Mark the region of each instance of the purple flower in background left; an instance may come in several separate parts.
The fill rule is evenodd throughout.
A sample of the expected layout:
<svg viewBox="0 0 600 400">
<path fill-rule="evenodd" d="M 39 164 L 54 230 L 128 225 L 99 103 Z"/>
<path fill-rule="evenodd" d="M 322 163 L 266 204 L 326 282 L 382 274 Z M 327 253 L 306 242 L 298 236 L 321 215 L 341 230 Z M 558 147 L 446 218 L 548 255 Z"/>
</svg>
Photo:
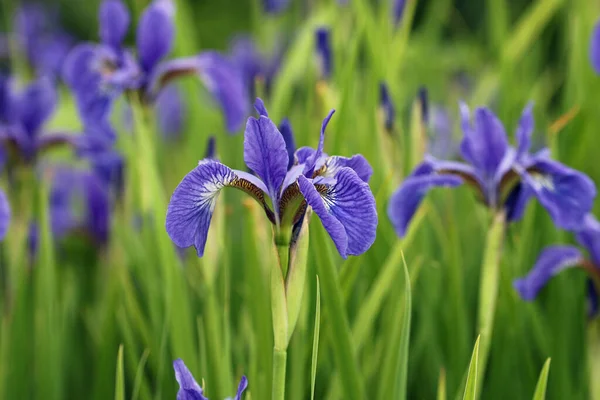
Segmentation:
<svg viewBox="0 0 600 400">
<path fill-rule="evenodd" d="M 204 396 L 203 390 L 197 382 L 185 364 L 182 359 L 176 359 L 173 363 L 173 367 L 175 371 L 175 376 L 179 385 L 179 389 L 177 395 L 177 400 L 208 400 L 208 398 Z M 242 376 L 235 396 L 232 400 L 241 400 L 244 392 L 248 386 L 248 381 L 246 377 Z"/>
<path fill-rule="evenodd" d="M 122 44 L 128 29 L 130 20 L 129 12 L 121 0 L 104 0 L 100 7 L 99 19 L 101 44 L 82 44 L 75 47 L 68 57 L 63 71 L 64 79 L 76 94 L 80 114 L 89 122 L 106 121 L 110 113 L 113 100 L 123 92 L 137 92 L 144 103 L 154 103 L 164 87 L 175 78 L 185 75 L 197 75 L 220 106 L 225 117 L 227 129 L 233 132 L 241 126 L 248 110 L 248 104 L 242 79 L 237 70 L 227 58 L 216 52 L 204 52 L 195 56 L 170 60 L 164 60 L 171 51 L 175 31 L 173 19 L 175 10 L 173 2 L 169 0 L 155 0 L 143 11 L 138 24 L 136 34 L 137 57 Z"/>
<path fill-rule="evenodd" d="M 54 113 L 57 101 L 57 94 L 53 84 L 49 78 L 41 78 L 23 87 L 19 87 L 18 83 L 14 80 L 0 75 L 0 162 L 10 166 L 16 163 L 35 163 L 38 154 L 55 146 L 68 145 L 75 147 L 81 145 L 83 140 L 83 135 L 75 135 L 69 132 L 45 131 L 44 126 Z"/>
<path fill-rule="evenodd" d="M 392 195 L 388 208 L 388 215 L 398 235 L 403 237 L 426 192 L 436 187 L 455 187 L 467 182 L 475 189 L 481 201 L 493 210 L 505 209 L 509 222 L 520 219 L 530 199 L 534 196 L 548 212 L 556 225 L 564 229 L 576 229 L 582 225 L 586 214 L 590 212 L 596 193 L 596 187 L 589 177 L 550 158 L 547 149 L 530 155 L 531 137 L 534 123 L 531 104 L 525 108 L 516 131 L 517 148 L 510 147 L 503 125 L 489 108 L 478 108 L 474 114 L 474 125 L 470 120 L 470 112 L 466 105 L 461 104 L 462 129 L 464 134 L 460 149 L 462 157 L 467 163 L 443 160 L 428 156 Z"/>
<path fill-rule="evenodd" d="M 577 242 L 587 251 L 588 257 L 576 246 L 558 245 L 547 247 L 542 251 L 530 272 L 525 277 L 514 281 L 514 287 L 523 299 L 529 301 L 533 300 L 552 277 L 567 268 L 578 267 L 583 269 L 589 274 L 588 289 L 589 313 L 591 317 L 598 313 L 598 289 L 596 285 L 600 284 L 600 224 L 592 214 L 586 217 L 584 225 L 576 233 Z"/>
</svg>

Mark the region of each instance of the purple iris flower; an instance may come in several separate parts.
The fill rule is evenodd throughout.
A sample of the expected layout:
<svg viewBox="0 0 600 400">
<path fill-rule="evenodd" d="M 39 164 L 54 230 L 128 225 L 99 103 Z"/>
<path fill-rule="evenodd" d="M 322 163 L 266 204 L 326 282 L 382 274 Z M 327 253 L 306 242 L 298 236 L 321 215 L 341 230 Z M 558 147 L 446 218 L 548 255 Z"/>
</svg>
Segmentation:
<svg viewBox="0 0 600 400">
<path fill-rule="evenodd" d="M 11 217 L 11 210 L 9 202 L 7 197 L 4 191 L 0 189 L 0 240 L 3 240 L 7 234 L 10 223 Z"/>
<path fill-rule="evenodd" d="M 240 127 L 247 112 L 248 106 L 243 82 L 237 70 L 227 58 L 216 52 L 205 52 L 191 57 L 162 61 L 171 51 L 175 31 L 173 19 L 175 10 L 173 2 L 169 0 L 154 0 L 143 12 L 137 27 L 136 40 L 137 54 L 135 55 L 122 45 L 129 26 L 130 14 L 121 0 L 104 0 L 100 8 L 99 19 L 101 44 L 82 44 L 75 47 L 66 61 L 63 73 L 64 79 L 75 92 L 79 109 L 83 117 L 90 122 L 107 122 L 114 98 L 125 92 L 137 92 L 144 103 L 154 103 L 162 89 L 175 78 L 185 75 L 197 74 L 223 110 L 228 131 L 234 132 Z"/>
<path fill-rule="evenodd" d="M 48 76 L 52 78 L 60 76 L 62 65 L 74 42 L 73 38 L 60 29 L 58 21 L 58 13 L 40 4 L 27 4 L 19 7 L 17 11 L 13 22 L 15 30 L 14 35 L 17 43 L 30 65 L 39 76 Z M 0 46 L 0 57 L 10 57 L 8 46 Z M 8 34 L 0 39 L 8 42 Z"/>
<path fill-rule="evenodd" d="M 547 247 L 542 251 L 530 272 L 523 278 L 514 281 L 514 287 L 523 299 L 529 301 L 533 300 L 552 277 L 565 269 L 578 266 L 584 269 L 590 276 L 588 287 L 589 310 L 591 317 L 598 312 L 598 301 L 596 284 L 600 283 L 600 224 L 590 213 L 586 218 L 583 226 L 576 233 L 576 238 L 579 244 L 587 251 L 589 258 L 576 246 L 559 245 Z"/>
<path fill-rule="evenodd" d="M 332 58 L 333 58 L 331 42 L 331 34 L 330 29 L 325 27 L 321 27 L 316 30 L 316 53 L 317 57 L 320 76 L 320 79 L 326 80 L 330 78 L 332 73 Z"/>
<path fill-rule="evenodd" d="M 263 10 L 267 13 L 271 14 L 275 14 L 283 12 L 288 8 L 290 4 L 290 0 L 264 0 L 262 1 L 263 5 Z"/>
<path fill-rule="evenodd" d="M 403 183 L 392 196 L 388 208 L 388 214 L 398 235 L 404 236 L 409 224 L 425 194 L 434 187 L 456 187 L 466 182 L 475 188 L 482 202 L 492 209 L 506 209 L 508 221 L 520 219 L 529 200 L 534 196 L 546 208 L 556 225 L 565 229 L 576 229 L 583 223 L 585 215 L 591 210 L 596 191 L 594 183 L 584 174 L 551 159 L 547 149 L 530 155 L 530 145 L 534 122 L 531 105 L 526 107 L 519 122 L 516 134 L 517 148 L 510 147 L 503 125 L 488 108 L 478 108 L 474 114 L 474 125 L 471 124 L 469 110 L 465 104 L 461 104 L 462 127 L 464 136 L 460 146 L 461 155 L 467 163 L 441 160 L 428 156 Z"/>
<path fill-rule="evenodd" d="M 590 59 L 592 66 L 597 74 L 600 74 L 600 21 L 596 23 L 596 24 L 592 33 L 590 44 Z"/>
<path fill-rule="evenodd" d="M 57 101 L 57 94 L 53 84 L 49 78 L 41 78 L 20 89 L 14 80 L 0 76 L 0 142 L 1 162 L 12 164 L 21 162 L 34 163 L 38 154 L 55 146 L 68 144 L 74 146 L 80 145 L 83 136 L 64 132 L 44 132 L 44 125 L 54 113 Z"/>
<path fill-rule="evenodd" d="M 384 125 L 385 129 L 390 133 L 394 131 L 395 111 L 395 107 L 388 88 L 387 84 L 384 82 L 380 82 L 379 90 L 380 96 L 380 109 L 382 110 Z"/>
<path fill-rule="evenodd" d="M 377 216 L 374 198 L 367 183 L 373 170 L 361 154 L 349 158 L 338 156 L 327 156 L 323 151 L 325 129 L 334 111 L 330 112 L 323 122 L 318 149 L 303 147 L 295 151 L 294 165 L 289 168 L 289 153 L 283 135 L 269 118 L 262 100 L 257 99 L 255 106 L 260 116 L 256 118 L 250 117 L 247 122 L 244 140 L 244 159 L 247 166 L 255 174 L 231 169 L 215 160 L 207 159 L 201 160 L 196 168 L 186 175 L 173 193 L 168 208 L 166 220 L 166 230 L 173 242 L 180 247 L 195 246 L 198 256 L 203 255 L 211 218 L 219 191 L 225 187 L 234 187 L 245 191 L 261 204 L 268 218 L 275 226 L 276 232 L 289 236 L 294 225 L 301 221 L 308 206 L 318 215 L 342 256 L 363 254 L 375 240 Z"/>
<path fill-rule="evenodd" d="M 431 105 L 429 113 L 429 119 L 426 121 L 428 130 L 427 151 L 429 154 L 437 158 L 448 159 L 454 158 L 458 153 L 458 144 L 453 137 L 453 129 L 454 123 L 447 109 L 437 105 Z"/>
<path fill-rule="evenodd" d="M 396 25 L 397 26 L 400 22 L 404 13 L 405 8 L 406 4 L 406 0 L 392 0 L 392 14 L 394 25 Z"/>
<path fill-rule="evenodd" d="M 177 400 L 209 400 L 203 395 L 203 390 L 194 378 L 192 374 L 181 359 L 176 359 L 173 363 L 176 379 L 180 387 L 177 396 Z M 246 377 L 242 376 L 235 396 L 232 400 L 241 400 L 243 393 L 248 386 L 248 381 Z"/>
<path fill-rule="evenodd" d="M 184 123 L 185 108 L 179 91 L 175 85 L 171 84 L 163 89 L 159 94 L 156 100 L 155 109 L 159 129 L 165 139 L 176 139 L 181 135 Z"/>
</svg>

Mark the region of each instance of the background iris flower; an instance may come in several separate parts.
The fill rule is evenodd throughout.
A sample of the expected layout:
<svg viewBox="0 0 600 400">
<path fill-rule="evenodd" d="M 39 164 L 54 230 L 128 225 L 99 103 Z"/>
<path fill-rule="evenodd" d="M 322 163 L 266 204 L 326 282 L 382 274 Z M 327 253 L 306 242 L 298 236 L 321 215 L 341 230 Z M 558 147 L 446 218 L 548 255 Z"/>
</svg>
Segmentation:
<svg viewBox="0 0 600 400">
<path fill-rule="evenodd" d="M 192 374 L 181 359 L 177 359 L 173 363 L 176 379 L 180 387 L 177 396 L 177 400 L 209 400 L 203 395 L 203 390 L 194 378 Z M 248 386 L 248 381 L 246 377 L 242 375 L 235 397 L 231 400 L 241 400 L 243 393 Z"/>
<path fill-rule="evenodd" d="M 529 153 L 532 132 L 534 124 L 531 105 L 526 107 L 519 122 L 516 132 L 517 148 L 510 146 L 503 125 L 488 108 L 478 108 L 474 114 L 474 125 L 470 121 L 470 114 L 466 105 L 461 104 L 462 129 L 464 134 L 460 149 L 462 157 L 468 163 L 440 160 L 429 157 L 415 169 L 391 197 L 388 207 L 388 214 L 398 235 L 403 236 L 424 195 L 434 187 L 455 187 L 467 182 L 474 188 L 480 200 L 492 209 L 506 209 L 508 221 L 520 219 L 529 200 L 534 196 L 546 209 L 557 226 L 566 229 L 575 229 L 583 223 L 585 215 L 591 210 L 596 193 L 596 186 L 587 176 L 560 163 L 551 159 L 547 149 L 534 154 Z"/>
<path fill-rule="evenodd" d="M 323 121 L 319 145 L 316 150 L 306 147 L 298 149 L 295 154 L 296 163 L 289 168 L 289 156 L 284 138 L 273 122 L 269 118 L 260 98 L 255 105 L 261 117 L 248 119 L 244 139 L 244 160 L 255 175 L 232 169 L 214 160 L 201 160 L 196 168 L 187 174 L 172 194 L 167 213 L 166 226 L 167 232 L 175 244 L 180 247 L 195 246 L 198 256 L 203 255 L 211 218 L 219 191 L 225 187 L 234 187 L 245 191 L 261 204 L 269 220 L 276 226 L 276 230 L 290 237 L 292 226 L 300 221 L 308 204 L 320 218 L 342 256 L 363 254 L 374 242 L 377 223 L 377 215 L 374 199 L 367 182 L 373 172 L 370 166 L 361 154 L 349 158 L 338 156 L 328 157 L 323 151 L 324 133 L 333 111 Z"/>
</svg>

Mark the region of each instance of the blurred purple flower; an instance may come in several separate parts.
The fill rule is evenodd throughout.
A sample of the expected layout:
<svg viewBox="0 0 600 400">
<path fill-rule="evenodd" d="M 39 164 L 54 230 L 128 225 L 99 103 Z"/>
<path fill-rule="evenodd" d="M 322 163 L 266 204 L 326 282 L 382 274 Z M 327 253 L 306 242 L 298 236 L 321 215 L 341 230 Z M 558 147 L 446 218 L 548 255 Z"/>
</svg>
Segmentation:
<svg viewBox="0 0 600 400">
<path fill-rule="evenodd" d="M 54 113 L 57 101 L 57 93 L 49 78 L 41 78 L 22 88 L 18 88 L 15 81 L 0 75 L 0 163 L 5 164 L 11 164 L 20 162 L 31 163 L 35 162 L 38 154 L 55 146 L 64 145 L 70 145 L 74 147 L 81 145 L 83 140 L 83 136 L 65 132 L 44 132 L 44 125 Z"/>
<path fill-rule="evenodd" d="M 506 209 L 508 221 L 514 221 L 521 218 L 528 202 L 534 195 L 546 209 L 557 226 L 566 229 L 575 229 L 583 224 L 585 215 L 591 210 L 596 193 L 596 186 L 586 175 L 550 159 L 548 150 L 543 150 L 534 154 L 529 153 L 534 122 L 531 104 L 525 108 L 516 132 L 517 148 L 510 147 L 503 125 L 488 108 L 478 108 L 474 114 L 474 125 L 471 124 L 469 110 L 465 104 L 461 104 L 462 127 L 464 135 L 460 148 L 462 156 L 467 163 L 440 160 L 428 156 L 403 183 L 392 196 L 388 208 L 388 214 L 398 235 L 404 236 L 409 224 L 425 194 L 435 187 L 456 187 L 466 182 L 474 187 L 481 200 L 492 209 Z"/>
<path fill-rule="evenodd" d="M 406 4 L 406 0 L 392 0 L 392 16 L 395 27 L 399 24 L 402 19 L 404 12 Z"/>
<path fill-rule="evenodd" d="M 558 245 L 545 248 L 539 256 L 534 266 L 526 277 L 514 281 L 514 287 L 523 299 L 529 301 L 533 300 L 552 277 L 565 269 L 578 266 L 584 269 L 591 276 L 588 282 L 589 316 L 595 315 L 598 310 L 598 304 L 597 289 L 594 282 L 600 282 L 600 224 L 593 215 L 589 214 L 580 230 L 576 231 L 576 237 L 579 244 L 587 251 L 589 258 L 586 258 L 579 248 L 574 246 Z"/>
<path fill-rule="evenodd" d="M 436 158 L 443 159 L 452 159 L 457 156 L 459 148 L 458 143 L 454 140 L 453 131 L 454 123 L 447 109 L 437 105 L 430 106 L 429 119 L 426 121 L 428 130 L 427 153 Z"/>
<path fill-rule="evenodd" d="M 395 107 L 388 88 L 387 84 L 384 82 L 380 82 L 379 90 L 380 98 L 379 105 L 383 115 L 384 126 L 386 130 L 390 133 L 394 131 L 395 111 Z"/>
<path fill-rule="evenodd" d="M 329 28 L 321 27 L 316 30 L 316 53 L 320 77 L 318 78 L 325 80 L 329 79 L 331 77 L 332 71 L 333 58 L 331 42 L 331 33 Z"/>
<path fill-rule="evenodd" d="M 288 8 L 290 4 L 290 0 L 262 0 L 263 8 L 263 10 L 267 13 L 271 14 L 275 14 L 283 12 Z"/>
<path fill-rule="evenodd" d="M 338 156 L 327 156 L 323 151 L 325 129 L 332 115 L 333 109 L 323 121 L 318 149 L 304 147 L 295 151 L 294 165 L 289 168 L 289 145 L 269 117 L 262 101 L 258 98 L 255 107 L 261 117 L 248 119 L 245 132 L 244 157 L 246 164 L 255 174 L 231 169 L 217 161 L 208 159 L 201 160 L 196 168 L 186 175 L 173 193 L 167 210 L 166 229 L 173 242 L 180 247 L 195 246 L 199 258 L 203 255 L 211 218 L 219 191 L 225 187 L 235 187 L 249 194 L 262 205 L 267 216 L 277 229 L 290 229 L 304 216 L 307 206 L 311 206 L 332 238 L 340 254 L 344 257 L 361 254 L 367 250 L 374 241 L 377 223 L 377 215 L 374 198 L 367 183 L 372 173 L 371 167 L 363 156 L 357 155 L 350 158 Z"/>
<path fill-rule="evenodd" d="M 590 42 L 590 59 L 592 66 L 597 74 L 600 74 L 600 21 L 596 23 L 596 24 L 593 30 Z"/>
<path fill-rule="evenodd" d="M 75 47 L 67 59 L 63 72 L 64 79 L 75 92 L 80 113 L 85 121 L 96 123 L 100 121 L 107 124 L 113 100 L 124 91 L 136 91 L 145 103 L 154 103 L 163 88 L 174 79 L 180 76 L 194 74 L 199 76 L 208 90 L 220 105 L 224 114 L 228 131 L 234 132 L 240 127 L 247 112 L 248 106 L 243 82 L 236 68 L 223 56 L 215 52 L 205 52 L 191 57 L 162 61 L 170 52 L 174 37 L 174 30 L 173 16 L 175 11 L 173 2 L 169 0 L 155 0 L 145 9 L 140 18 L 136 35 L 137 58 L 128 50 L 122 44 L 130 22 L 129 12 L 121 0 L 104 0 L 101 5 L 99 16 L 101 44 L 82 44 Z"/>
<path fill-rule="evenodd" d="M 203 395 L 203 390 L 196 381 L 192 374 L 181 359 L 177 359 L 172 363 L 175 371 L 175 376 L 180 388 L 177 394 L 177 400 L 209 400 Z M 248 381 L 246 377 L 242 376 L 235 396 L 232 400 L 241 400 L 243 393 L 248 386 Z"/>
<path fill-rule="evenodd" d="M 176 86 L 172 84 L 162 89 L 157 97 L 154 106 L 158 122 L 159 129 L 165 139 L 174 139 L 180 136 L 183 129 L 185 109 L 180 93 Z"/>
</svg>

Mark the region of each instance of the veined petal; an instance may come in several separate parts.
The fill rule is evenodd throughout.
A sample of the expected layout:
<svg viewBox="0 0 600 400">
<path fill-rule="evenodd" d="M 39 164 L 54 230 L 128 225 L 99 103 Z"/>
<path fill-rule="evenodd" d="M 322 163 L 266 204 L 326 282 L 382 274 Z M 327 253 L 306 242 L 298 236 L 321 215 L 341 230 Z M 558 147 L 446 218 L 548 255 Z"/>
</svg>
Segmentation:
<svg viewBox="0 0 600 400">
<path fill-rule="evenodd" d="M 141 66 L 146 73 L 150 73 L 159 61 L 170 52 L 172 46 L 175 30 L 174 32 L 173 16 L 175 11 L 173 2 L 169 0 L 154 0 L 143 12 L 139 22 L 136 36 L 138 53 Z"/>
<path fill-rule="evenodd" d="M 257 119 L 252 117 L 248 118 L 244 136 L 244 159 L 247 166 L 258 175 L 268 188 L 268 192 L 275 205 L 278 198 L 278 194 L 287 172 L 288 158 L 284 139 L 273 122 L 267 117 L 262 116 Z"/>
<path fill-rule="evenodd" d="M 307 203 L 319 217 L 332 239 L 341 256 L 345 258 L 349 255 L 360 255 L 369 249 L 375 239 L 378 220 L 374 198 L 368 185 L 360 179 L 351 168 L 342 168 L 336 176 L 334 184 L 329 185 L 314 183 L 302 175 L 298 181 L 300 189 Z"/>
<path fill-rule="evenodd" d="M 186 175 L 174 191 L 168 206 L 166 221 L 166 229 L 172 241 L 179 247 L 195 246 L 199 258 L 203 255 L 210 223 L 218 195 L 221 189 L 227 186 L 238 188 L 250 194 L 266 208 L 263 191 L 248 180 L 236 175 L 230 168 L 214 160 L 202 160 L 196 168 Z"/>
<path fill-rule="evenodd" d="M 578 248 L 571 246 L 552 246 L 543 250 L 532 269 L 526 277 L 515 280 L 513 285 L 521 297 L 525 300 L 533 300 L 550 279 L 564 269 L 575 266 L 583 261 L 582 255 Z"/>
<path fill-rule="evenodd" d="M 279 130 L 284 139 L 284 140 L 288 154 L 288 170 L 292 167 L 294 163 L 294 154 L 296 150 L 295 141 L 291 125 L 288 119 L 284 118 L 281 122 L 279 126 Z"/>
<path fill-rule="evenodd" d="M 203 390 L 196 381 L 191 373 L 181 359 L 177 359 L 172 363 L 175 371 L 175 376 L 180 388 L 177 394 L 177 400 L 209 400 L 203 396 Z"/>
<path fill-rule="evenodd" d="M 199 75 L 206 88 L 219 104 L 225 117 L 227 129 L 232 133 L 239 129 L 249 112 L 249 106 L 247 93 L 241 73 L 232 65 L 228 59 L 216 52 L 204 52 L 197 56 L 172 60 L 159 64 L 151 76 L 148 94 L 150 99 L 155 98 L 157 94 L 168 82 L 180 76 L 195 74 Z"/>
<path fill-rule="evenodd" d="M 408 227 L 422 200 L 429 190 L 438 187 L 455 187 L 463 184 L 463 179 L 459 176 L 447 174 L 437 174 L 430 170 L 430 173 L 414 174 L 406 179 L 396 191 L 392 195 L 389 202 L 387 212 L 391 222 L 398 236 L 402 237 L 406 234 Z"/>
<path fill-rule="evenodd" d="M 577 240 L 588 252 L 592 261 L 595 265 L 600 266 L 600 223 L 592 214 L 588 214 L 585 218 L 582 226 L 577 232 Z"/>
<path fill-rule="evenodd" d="M 340 156 L 332 156 L 327 158 L 325 164 L 326 167 L 323 174 L 319 175 L 326 177 L 333 177 L 343 168 L 348 167 L 355 171 L 359 178 L 365 182 L 368 182 L 373 172 L 373 170 L 369 163 L 364 156 L 359 154 L 351 157 L 351 158 Z"/>
<path fill-rule="evenodd" d="M 600 21 L 596 23 L 596 24 L 593 30 L 590 43 L 590 59 L 592 66 L 597 74 L 600 74 Z"/>
<path fill-rule="evenodd" d="M 517 129 L 515 134 L 517 142 L 517 158 L 519 159 L 529 152 L 531 145 L 531 136 L 534 128 L 533 109 L 533 103 L 529 103 L 525 108 L 519 121 Z"/>
<path fill-rule="evenodd" d="M 247 376 L 242 376 L 242 377 L 238 386 L 238 388 L 234 400 L 241 400 L 242 398 L 243 393 L 246 389 L 248 386 L 248 381 L 246 377 Z"/>
<path fill-rule="evenodd" d="M 11 209 L 6 195 L 4 191 L 0 189 L 0 240 L 3 240 L 7 234 L 10 223 L 11 215 Z"/>
<path fill-rule="evenodd" d="M 483 176 L 491 178 L 495 176 L 497 170 L 503 159 L 508 148 L 508 142 L 505 130 L 502 124 L 490 109 L 484 108 L 480 108 L 476 109 L 474 117 L 474 124 L 472 128 L 465 118 L 468 117 L 468 109 L 461 105 L 461 112 L 463 120 L 462 124 L 464 132 L 463 140 L 461 144 L 461 151 L 464 158 L 480 171 Z"/>
<path fill-rule="evenodd" d="M 589 177 L 560 163 L 545 158 L 541 158 L 536 160 L 528 170 L 521 173 L 522 179 L 532 189 L 533 193 L 548 212 L 557 226 L 566 229 L 577 229 L 582 225 L 584 218 L 591 210 L 596 193 L 596 187 Z"/>
<path fill-rule="evenodd" d="M 324 145 L 325 130 L 329 122 L 335 111 L 333 108 L 325 118 L 322 123 L 319 142 L 316 151 L 306 160 L 306 164 L 304 173 L 307 177 L 312 178 L 313 173 L 321 167 L 318 163 L 324 155 L 323 151 Z"/>
<path fill-rule="evenodd" d="M 42 78 L 28 85 L 20 97 L 20 102 L 19 109 L 21 122 L 25 129 L 26 133 L 30 136 L 34 136 L 38 133 L 39 129 L 49 118 L 53 113 L 56 107 L 57 99 L 57 93 L 51 80 L 46 78 Z"/>
<path fill-rule="evenodd" d="M 111 46 L 115 48 L 120 48 L 129 26 L 130 20 L 130 15 L 128 10 L 121 0 L 104 0 L 100 6 L 99 15 L 99 34 L 102 42 L 107 45 Z"/>
</svg>

